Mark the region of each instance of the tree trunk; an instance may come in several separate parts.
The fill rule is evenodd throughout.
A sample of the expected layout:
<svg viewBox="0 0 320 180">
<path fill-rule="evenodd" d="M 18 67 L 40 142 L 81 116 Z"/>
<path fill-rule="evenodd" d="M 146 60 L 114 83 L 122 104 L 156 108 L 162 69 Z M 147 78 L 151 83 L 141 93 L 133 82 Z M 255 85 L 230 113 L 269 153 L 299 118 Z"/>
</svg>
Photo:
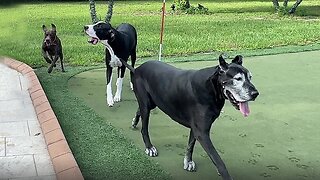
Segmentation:
<svg viewBox="0 0 320 180">
<path fill-rule="evenodd" d="M 190 1 L 189 0 L 185 0 L 186 4 L 186 8 L 189 9 L 190 7 Z"/>
<path fill-rule="evenodd" d="M 283 5 L 285 8 L 286 8 L 289 0 L 284 0 Z"/>
<path fill-rule="evenodd" d="M 296 2 L 289 11 L 290 14 L 293 14 L 296 10 L 296 9 L 300 4 L 302 1 L 303 0 L 297 0 Z"/>
<path fill-rule="evenodd" d="M 279 10 L 279 4 L 278 0 L 273 0 L 273 4 L 276 10 Z"/>
<path fill-rule="evenodd" d="M 109 0 L 108 3 L 108 8 L 105 20 L 105 22 L 110 22 L 113 12 L 113 10 L 114 0 Z"/>
<path fill-rule="evenodd" d="M 90 13 L 92 21 L 92 23 L 94 23 L 98 22 L 98 21 L 95 8 L 95 1 L 93 0 L 89 0 L 90 9 Z"/>
</svg>

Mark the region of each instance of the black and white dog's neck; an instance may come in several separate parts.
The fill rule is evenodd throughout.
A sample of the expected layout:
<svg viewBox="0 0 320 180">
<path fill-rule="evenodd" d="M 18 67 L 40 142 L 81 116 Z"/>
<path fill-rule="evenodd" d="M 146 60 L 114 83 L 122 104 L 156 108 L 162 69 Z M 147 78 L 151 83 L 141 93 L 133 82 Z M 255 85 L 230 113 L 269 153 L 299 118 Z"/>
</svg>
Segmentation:
<svg viewBox="0 0 320 180">
<path fill-rule="evenodd" d="M 100 21 L 92 25 L 84 25 L 84 32 L 91 38 L 88 42 L 94 45 L 98 44 L 100 40 L 100 42 L 104 45 L 106 49 L 105 53 L 106 73 L 106 80 L 107 88 L 106 86 L 107 103 L 110 107 L 114 105 L 114 102 L 118 102 L 121 100 L 122 84 L 123 79 L 126 67 L 121 62 L 127 62 L 129 57 L 131 57 L 131 66 L 134 67 L 136 59 L 137 33 L 135 29 L 132 25 L 125 23 L 120 24 L 117 28 L 113 28 L 110 23 Z M 117 90 L 115 96 L 113 97 L 111 84 L 112 80 L 112 68 L 118 67 L 118 77 L 116 85 L 117 85 Z M 133 90 L 132 76 L 131 74 L 131 81 L 130 85 Z"/>
</svg>

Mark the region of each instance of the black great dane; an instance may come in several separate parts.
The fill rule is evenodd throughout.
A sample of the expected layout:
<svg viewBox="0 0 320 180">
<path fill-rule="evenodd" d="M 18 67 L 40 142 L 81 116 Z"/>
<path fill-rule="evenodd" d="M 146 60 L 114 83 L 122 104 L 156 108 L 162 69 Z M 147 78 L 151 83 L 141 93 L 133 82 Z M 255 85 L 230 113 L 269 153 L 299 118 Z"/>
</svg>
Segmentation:
<svg viewBox="0 0 320 180">
<path fill-rule="evenodd" d="M 91 37 L 88 43 L 97 44 L 99 41 L 106 46 L 106 55 L 105 60 L 107 69 L 106 72 L 106 82 L 107 86 L 106 89 L 107 103 L 110 107 L 114 105 L 114 102 L 119 102 L 121 99 L 122 87 L 123 79 L 126 67 L 122 65 L 121 60 L 120 62 L 119 58 L 127 62 L 130 55 L 131 57 L 131 66 L 134 67 L 136 59 L 137 33 L 135 29 L 132 25 L 125 23 L 121 24 L 116 28 L 114 28 L 108 23 L 100 21 L 92 25 L 88 25 L 84 26 L 84 30 L 87 35 Z M 112 92 L 112 67 L 118 67 L 118 78 L 116 83 L 117 89 L 114 98 Z M 131 87 L 133 90 L 132 83 L 132 72 L 131 75 Z"/>
<path fill-rule="evenodd" d="M 181 70 L 159 61 L 149 61 L 134 69 L 124 62 L 123 62 L 134 74 L 134 90 L 139 106 L 136 116 L 133 120 L 132 126 L 136 127 L 141 116 L 142 126 L 141 133 L 146 148 L 145 152 L 152 157 L 158 155 L 157 149 L 152 145 L 149 136 L 148 129 L 150 110 L 157 107 L 160 109 L 175 121 L 186 127 L 190 128 L 190 133 L 187 151 L 184 160 L 184 169 L 188 171 L 195 171 L 195 164 L 192 157 L 195 142 L 198 141 L 207 153 L 223 179 L 232 179 L 224 163 L 210 140 L 210 129 L 212 124 L 220 114 L 226 99 L 230 101 L 233 106 L 245 116 L 249 116 L 249 111 L 248 101 L 254 101 L 259 94 L 256 88 L 251 82 L 251 74 L 246 68 L 242 66 L 242 56 L 237 55 L 229 65 L 221 55 L 219 58 L 219 65 L 214 67 L 206 68 L 199 70 Z"/>
</svg>

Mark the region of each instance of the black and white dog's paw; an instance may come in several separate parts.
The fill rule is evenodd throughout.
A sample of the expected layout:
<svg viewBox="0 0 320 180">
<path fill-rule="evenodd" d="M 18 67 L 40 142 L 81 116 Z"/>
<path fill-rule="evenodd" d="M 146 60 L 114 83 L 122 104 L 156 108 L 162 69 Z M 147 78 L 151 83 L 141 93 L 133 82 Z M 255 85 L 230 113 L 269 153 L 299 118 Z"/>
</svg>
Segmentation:
<svg viewBox="0 0 320 180">
<path fill-rule="evenodd" d="M 150 148 L 146 148 L 145 151 L 146 154 L 151 157 L 156 157 L 158 154 L 157 149 L 153 146 Z"/>
<path fill-rule="evenodd" d="M 121 97 L 120 93 L 116 93 L 114 97 L 114 102 L 120 102 L 121 101 Z"/>
<path fill-rule="evenodd" d="M 113 107 L 114 103 L 114 101 L 112 97 L 112 95 L 110 99 L 110 97 L 107 97 L 107 103 L 109 107 Z"/>
<path fill-rule="evenodd" d="M 196 171 L 196 166 L 194 161 L 187 160 L 189 159 L 186 157 L 184 159 L 184 170 L 190 171 L 191 172 Z"/>
</svg>

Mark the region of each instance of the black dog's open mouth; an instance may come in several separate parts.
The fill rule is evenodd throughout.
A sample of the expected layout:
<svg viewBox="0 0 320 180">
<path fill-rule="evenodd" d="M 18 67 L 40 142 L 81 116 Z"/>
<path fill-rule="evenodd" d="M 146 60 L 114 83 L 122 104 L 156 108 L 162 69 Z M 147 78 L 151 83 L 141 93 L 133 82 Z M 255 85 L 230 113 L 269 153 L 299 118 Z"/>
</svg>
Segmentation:
<svg viewBox="0 0 320 180">
<path fill-rule="evenodd" d="M 93 37 L 92 36 L 90 40 L 87 41 L 90 43 L 94 45 L 96 45 L 99 41 L 99 39 Z"/>
<path fill-rule="evenodd" d="M 240 110 L 240 111 L 245 117 L 249 115 L 250 111 L 248 103 L 248 101 L 244 102 L 238 102 L 234 97 L 230 91 L 226 90 L 226 94 L 228 99 L 234 107 L 238 110 Z"/>
</svg>

